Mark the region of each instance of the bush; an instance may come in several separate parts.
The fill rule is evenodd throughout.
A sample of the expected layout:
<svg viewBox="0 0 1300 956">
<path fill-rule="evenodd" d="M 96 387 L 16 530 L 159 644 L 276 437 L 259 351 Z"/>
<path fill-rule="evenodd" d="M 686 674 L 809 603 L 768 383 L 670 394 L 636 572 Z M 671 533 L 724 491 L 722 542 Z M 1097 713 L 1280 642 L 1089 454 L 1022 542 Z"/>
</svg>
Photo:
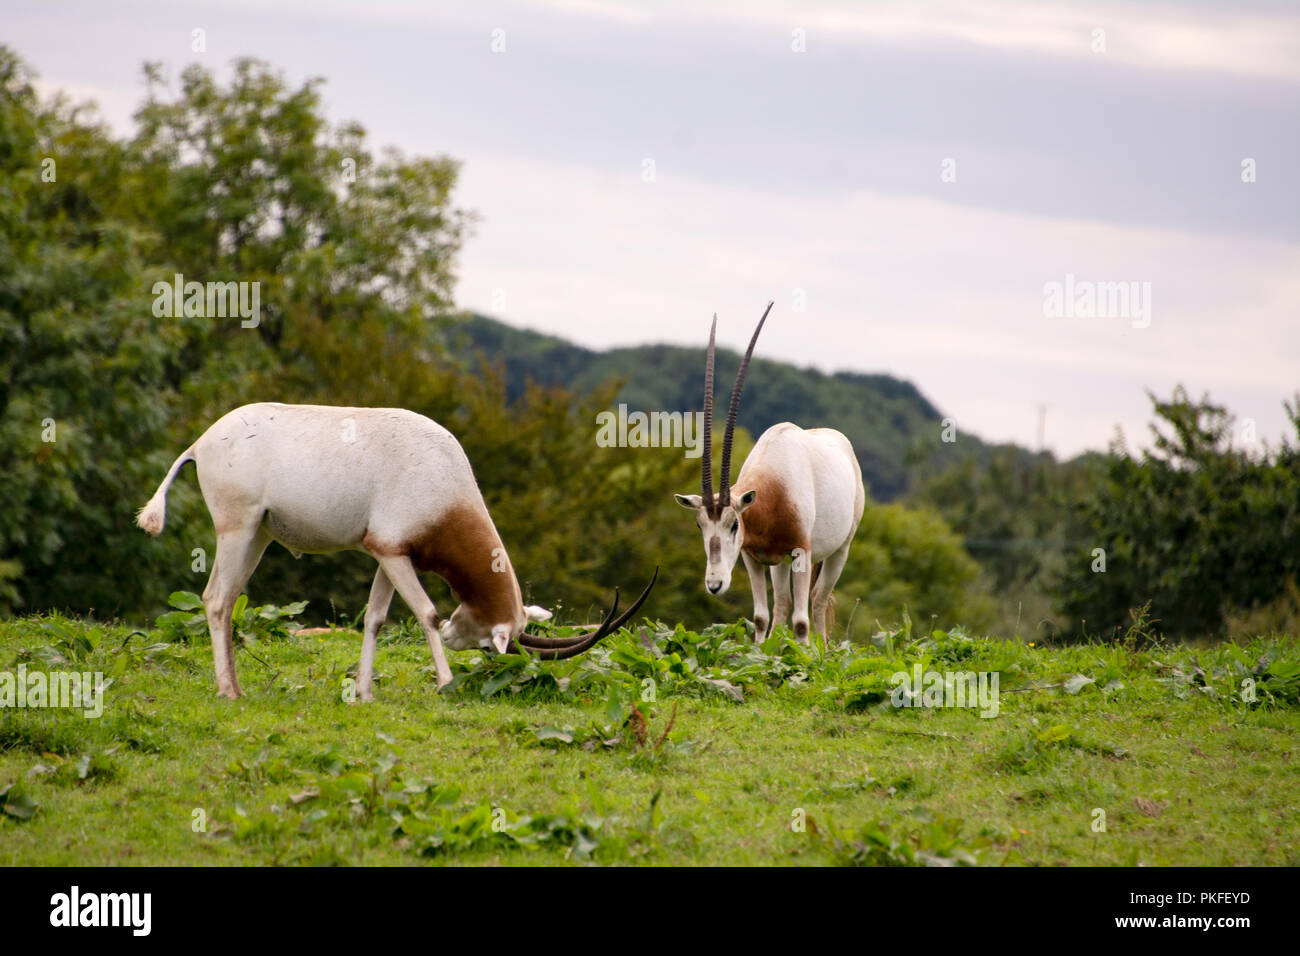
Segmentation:
<svg viewBox="0 0 1300 956">
<path fill-rule="evenodd" d="M 992 616 L 992 602 L 980 585 L 980 567 L 964 549 L 961 540 L 936 512 L 896 504 L 867 506 L 837 590 L 837 621 L 843 627 L 852 613 L 855 634 L 873 632 L 877 620 L 888 622 L 898 620 L 905 609 L 928 630 L 932 623 L 945 628 L 960 622 L 976 630 L 985 626 Z M 862 603 L 854 615 L 853 604 L 860 599 Z"/>
<path fill-rule="evenodd" d="M 1284 609 L 1287 584 L 1300 576 L 1300 449 L 1285 439 L 1279 449 L 1253 453 L 1233 447 L 1234 420 L 1223 408 L 1204 399 L 1194 404 L 1180 387 L 1168 403 L 1152 399 L 1158 422 L 1152 426 L 1154 447 L 1137 458 L 1129 454 L 1119 439 L 1112 447 L 1099 488 L 1076 506 L 1088 539 L 1071 554 L 1058 580 L 1062 608 L 1076 632 L 1108 636 L 1122 627 L 1130 609 L 1150 603 L 1150 614 L 1164 634 L 1183 637 L 1223 636 L 1228 616 L 1240 622 L 1255 609 Z M 1300 396 L 1285 408 L 1300 436 Z"/>
</svg>

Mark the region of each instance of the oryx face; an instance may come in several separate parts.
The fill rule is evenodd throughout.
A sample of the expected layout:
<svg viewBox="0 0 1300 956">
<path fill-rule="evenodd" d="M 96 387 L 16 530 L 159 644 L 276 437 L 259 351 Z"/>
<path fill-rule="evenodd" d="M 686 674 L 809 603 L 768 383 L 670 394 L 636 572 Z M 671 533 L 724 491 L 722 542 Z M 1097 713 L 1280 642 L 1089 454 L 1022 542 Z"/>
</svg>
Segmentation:
<svg viewBox="0 0 1300 956">
<path fill-rule="evenodd" d="M 473 611 L 463 604 L 456 608 L 450 617 L 439 624 L 439 632 L 444 645 L 454 650 L 464 650 L 477 648 L 492 649 L 503 653 L 511 641 L 519 637 L 528 621 L 545 621 L 551 618 L 551 612 L 536 606 L 524 606 L 525 620 L 493 623 L 480 621 Z"/>
<path fill-rule="evenodd" d="M 743 512 L 755 501 L 756 491 L 750 490 L 740 497 L 733 496 L 730 504 L 717 509 L 708 509 L 699 495 L 675 495 L 675 500 L 683 507 L 696 511 L 697 526 L 701 529 L 706 557 L 705 586 L 708 592 L 715 595 L 721 594 L 727 590 L 735 565 L 743 547 L 744 539 Z"/>
</svg>

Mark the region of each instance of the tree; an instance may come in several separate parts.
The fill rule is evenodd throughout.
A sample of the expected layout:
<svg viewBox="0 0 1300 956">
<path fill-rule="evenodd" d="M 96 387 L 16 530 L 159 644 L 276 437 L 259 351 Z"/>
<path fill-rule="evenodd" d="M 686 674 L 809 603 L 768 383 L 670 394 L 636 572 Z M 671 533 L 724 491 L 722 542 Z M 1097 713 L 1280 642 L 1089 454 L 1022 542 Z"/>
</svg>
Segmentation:
<svg viewBox="0 0 1300 956">
<path fill-rule="evenodd" d="M 120 143 L 61 99 L 42 106 L 34 92 L 32 72 L 9 50 L 0 47 L 0 502 L 0 610 L 62 606 L 113 610 L 136 602 L 157 560 L 144 543 L 122 533 L 146 474 L 138 452 L 163 443 L 166 421 L 156 400 L 173 346 L 155 333 L 144 292 L 141 236 L 133 224 L 115 217 L 104 202 L 126 160 Z"/>
<path fill-rule="evenodd" d="M 1069 551 L 1082 540 L 1070 506 L 1091 487 L 1097 456 L 1089 455 L 1060 464 L 1048 453 L 1032 456 L 1010 445 L 997 451 L 985 464 L 971 457 L 921 480 L 908 502 L 937 511 L 962 538 L 963 546 L 980 565 L 987 590 L 997 599 L 996 629 L 1002 633 L 1038 633 L 1039 629 L 1062 630 L 1054 612 L 1052 587 Z"/>
<path fill-rule="evenodd" d="M 1180 386 L 1168 402 L 1151 397 L 1157 422 L 1152 423 L 1153 447 L 1134 458 L 1119 439 L 1113 444 L 1100 487 L 1075 505 L 1087 540 L 1074 549 L 1057 582 L 1063 611 L 1079 631 L 1106 635 L 1127 624 L 1130 610 L 1150 602 L 1150 614 L 1164 633 L 1184 637 L 1220 635 L 1228 612 L 1258 608 L 1281 597 L 1300 572 L 1300 448 L 1284 439 L 1280 448 L 1256 453 L 1233 446 L 1234 420 L 1227 410 L 1204 399 L 1193 403 Z M 1300 398 L 1286 408 L 1292 426 L 1300 436 Z"/>
<path fill-rule="evenodd" d="M 415 356 L 433 316 L 449 306 L 454 259 L 469 217 L 449 203 L 457 165 L 444 158 L 372 157 L 359 125 L 331 128 L 323 118 L 316 80 L 294 89 L 263 63 L 241 59 L 226 87 L 198 66 L 186 71 L 175 99 L 162 99 L 157 68 L 146 68 L 149 90 L 134 138 L 122 143 L 61 100 L 42 105 L 33 89 L 31 71 L 7 48 L 0 51 L 0 222 L 0 490 L 6 505 L 0 524 L 0 609 L 58 607 L 114 613 L 139 611 L 169 569 L 197 590 L 207 567 L 194 526 L 203 513 L 194 490 L 178 489 L 169 522 L 184 533 L 149 543 L 133 526 L 133 514 L 177 454 L 219 415 L 247 401 L 278 397 L 274 383 L 300 360 L 283 342 L 291 317 L 331 325 L 377 324 Z M 176 309 L 156 315 L 155 283 L 170 284 L 178 272 L 184 281 L 245 283 L 260 290 L 261 320 L 247 328 L 240 318 Z M 46 158 L 54 160 L 54 177 L 43 176 Z"/>
</svg>

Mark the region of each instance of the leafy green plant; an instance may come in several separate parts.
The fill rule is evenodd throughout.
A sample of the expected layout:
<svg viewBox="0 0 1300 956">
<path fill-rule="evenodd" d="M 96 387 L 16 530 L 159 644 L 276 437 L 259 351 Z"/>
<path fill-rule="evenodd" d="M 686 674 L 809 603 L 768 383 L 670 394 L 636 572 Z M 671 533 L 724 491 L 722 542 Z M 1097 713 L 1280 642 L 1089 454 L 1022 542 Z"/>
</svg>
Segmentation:
<svg viewBox="0 0 1300 956">
<path fill-rule="evenodd" d="M 839 866 L 965 866 L 990 865 L 999 862 L 991 838 L 982 834 L 973 838 L 963 837 L 964 824 L 960 819 L 918 808 L 913 814 L 914 824 L 893 826 L 877 821 L 871 821 L 851 831 L 838 831 L 832 826 L 820 828 L 809 818 L 809 832 Z"/>
<path fill-rule="evenodd" d="M 677 718 L 678 704 L 674 702 L 671 712 L 661 730 L 654 730 L 646 713 L 617 686 L 611 686 L 606 704 L 605 721 L 591 723 L 584 727 L 544 725 L 532 726 L 520 723 L 511 728 L 516 733 L 534 738 L 537 745 L 554 748 L 577 747 L 589 751 L 623 751 L 629 755 L 629 764 L 641 770 L 660 769 L 673 755 L 697 752 L 701 749 L 697 742 L 673 733 Z"/>
<path fill-rule="evenodd" d="M 102 749 L 93 749 L 80 754 L 75 760 L 52 753 L 46 753 L 43 760 L 35 764 L 27 773 L 29 779 L 47 776 L 58 784 L 84 784 L 94 781 L 107 781 L 115 778 L 116 770 L 110 758 L 121 748 L 122 744 L 114 744 Z"/>
<path fill-rule="evenodd" d="M 231 766 L 226 773 L 241 780 L 266 781 L 268 769 L 274 769 L 274 779 L 297 777 L 302 787 L 288 797 L 287 805 L 251 813 L 237 804 L 226 828 L 236 839 L 274 845 L 277 859 L 309 863 L 311 854 L 321 851 L 319 846 L 294 854 L 295 839 L 382 827 L 400 847 L 425 856 L 450 855 L 483 848 L 532 849 L 545 845 L 565 846 L 576 859 L 588 859 L 597 850 L 604 821 L 599 816 L 567 808 L 552 813 L 519 814 L 488 801 L 465 802 L 458 787 L 399 774 L 401 759 L 389 734 L 378 734 L 387 747 L 373 760 L 343 759 L 334 748 L 311 757 L 310 763 L 319 770 L 294 769 L 280 759 L 269 763 L 261 756 L 250 765 Z M 331 853 L 327 862 L 345 862 L 343 855 Z"/>
<path fill-rule="evenodd" d="M 1068 724 L 1059 723 L 1041 729 L 1034 727 L 1017 735 L 991 756 L 991 764 L 997 769 L 1008 773 L 1023 774 L 1040 772 L 1054 765 L 1065 752 L 1072 749 L 1116 759 L 1124 759 L 1127 755 L 1123 749 L 1109 744 L 1099 743 L 1086 739 Z"/>
<path fill-rule="evenodd" d="M 20 821 L 30 820 L 41 805 L 27 793 L 20 783 L 14 782 L 0 788 L 0 811 L 9 818 Z"/>
<path fill-rule="evenodd" d="M 232 625 L 236 642 L 254 645 L 260 641 L 281 640 L 289 637 L 289 622 L 304 611 L 309 602 L 301 601 L 284 606 L 268 605 L 249 607 L 248 595 L 241 594 L 235 604 L 232 614 Z M 178 591 L 169 595 L 169 603 L 175 610 L 159 616 L 154 624 L 167 639 L 187 643 L 207 636 L 207 623 L 202 599 L 194 592 Z"/>
</svg>

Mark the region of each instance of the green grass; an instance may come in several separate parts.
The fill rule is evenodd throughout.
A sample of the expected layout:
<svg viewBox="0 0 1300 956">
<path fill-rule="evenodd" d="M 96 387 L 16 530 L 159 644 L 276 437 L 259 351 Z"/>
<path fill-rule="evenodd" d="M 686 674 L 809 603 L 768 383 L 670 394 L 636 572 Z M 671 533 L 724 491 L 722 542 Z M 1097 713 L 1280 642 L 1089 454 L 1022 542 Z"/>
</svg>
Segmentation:
<svg viewBox="0 0 1300 956">
<path fill-rule="evenodd" d="M 245 700 L 216 699 L 209 644 L 48 616 L 0 622 L 0 670 L 97 670 L 113 676 L 100 719 L 64 709 L 0 709 L 0 864 L 87 865 L 161 864 L 687 864 L 965 863 L 1147 865 L 1300 864 L 1300 763 L 1294 757 L 1300 730 L 1300 643 L 1289 637 L 1208 648 L 1107 646 L 1047 648 L 947 633 L 913 636 L 909 626 L 862 646 L 801 649 L 780 632 L 760 649 L 748 642 L 743 623 L 695 632 L 648 627 L 620 633 L 586 657 L 553 665 L 468 652 L 450 654 L 457 681 L 436 695 L 426 645 L 409 622 L 381 635 L 375 703 L 347 703 L 343 689 L 359 653 L 359 637 L 345 633 L 260 640 L 237 653 Z M 970 709 L 892 707 L 890 675 L 920 661 L 926 669 L 998 672 L 1000 715 L 986 720 Z"/>
</svg>

